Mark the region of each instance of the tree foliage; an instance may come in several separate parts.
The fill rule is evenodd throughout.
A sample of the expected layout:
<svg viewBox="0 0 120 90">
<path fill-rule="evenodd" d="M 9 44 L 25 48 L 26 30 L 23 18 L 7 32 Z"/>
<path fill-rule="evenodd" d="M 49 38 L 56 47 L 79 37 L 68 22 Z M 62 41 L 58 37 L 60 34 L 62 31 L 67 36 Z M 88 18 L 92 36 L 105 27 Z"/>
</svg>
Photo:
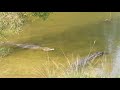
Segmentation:
<svg viewBox="0 0 120 90">
<path fill-rule="evenodd" d="M 41 18 L 41 16 L 43 20 L 46 20 L 51 13 L 52 12 L 32 12 L 32 15 L 35 16 L 36 16 Z"/>
<path fill-rule="evenodd" d="M 22 27 L 26 24 L 24 23 L 27 23 L 27 20 L 30 16 L 42 18 L 44 20 L 46 20 L 50 14 L 50 12 L 0 12 L 0 33 L 2 36 L 2 32 L 8 31 L 19 32 L 21 29 L 22 31 Z"/>
</svg>

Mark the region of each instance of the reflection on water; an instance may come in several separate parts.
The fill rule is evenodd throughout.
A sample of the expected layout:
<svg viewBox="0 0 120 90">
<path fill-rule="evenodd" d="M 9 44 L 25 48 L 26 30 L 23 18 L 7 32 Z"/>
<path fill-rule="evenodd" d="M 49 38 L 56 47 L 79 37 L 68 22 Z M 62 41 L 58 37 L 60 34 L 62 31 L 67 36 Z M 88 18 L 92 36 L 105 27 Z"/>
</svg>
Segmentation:
<svg viewBox="0 0 120 90">
<path fill-rule="evenodd" d="M 113 62 L 112 65 L 112 71 L 110 75 L 112 76 L 110 77 L 115 77 L 119 75 L 120 73 L 120 46 L 119 48 L 120 45 L 118 44 L 120 39 L 119 40 L 120 36 L 119 34 L 120 32 L 119 28 L 120 30 L 120 20 L 119 16 L 114 18 L 113 17 L 112 22 L 107 23 L 107 21 L 104 25 L 104 34 L 105 38 L 106 46 L 105 50 L 111 54 L 112 62 Z"/>
<path fill-rule="evenodd" d="M 118 31 L 117 33 L 118 30 L 117 29 L 118 26 L 116 20 L 112 20 L 112 22 L 106 23 L 104 25 L 104 32 L 106 45 L 106 50 L 110 53 L 112 53 L 115 48 L 116 44 L 115 46 L 115 43 L 117 39 L 116 40 L 117 36 Z"/>
<path fill-rule="evenodd" d="M 120 73 L 120 47 L 118 47 L 116 51 L 116 53 L 114 57 L 113 58 L 113 69 L 111 73 L 111 76 L 114 77 L 118 76 Z"/>
</svg>

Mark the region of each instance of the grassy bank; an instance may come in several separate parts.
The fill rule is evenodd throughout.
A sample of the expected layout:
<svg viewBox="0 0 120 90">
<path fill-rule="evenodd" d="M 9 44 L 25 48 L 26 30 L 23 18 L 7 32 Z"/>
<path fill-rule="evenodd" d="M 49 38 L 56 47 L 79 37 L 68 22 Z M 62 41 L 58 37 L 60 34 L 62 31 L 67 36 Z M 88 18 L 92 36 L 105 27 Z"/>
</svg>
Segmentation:
<svg viewBox="0 0 120 90">
<path fill-rule="evenodd" d="M 111 62 L 108 63 L 106 58 L 108 57 L 104 56 L 102 57 L 97 59 L 93 62 L 90 62 L 89 65 L 85 66 L 86 67 L 81 67 L 80 70 L 74 71 L 76 70 L 72 71 L 67 71 L 72 63 L 71 62 L 67 62 L 67 67 L 62 64 L 60 64 L 53 62 L 54 69 L 51 70 L 50 67 L 47 71 L 46 69 L 47 76 L 46 74 L 46 78 L 110 78 L 112 77 L 111 72 L 112 69 L 110 65 L 111 65 Z M 119 77 L 119 75 L 115 77 L 113 78 Z M 58 73 L 59 71 L 59 75 Z"/>
</svg>

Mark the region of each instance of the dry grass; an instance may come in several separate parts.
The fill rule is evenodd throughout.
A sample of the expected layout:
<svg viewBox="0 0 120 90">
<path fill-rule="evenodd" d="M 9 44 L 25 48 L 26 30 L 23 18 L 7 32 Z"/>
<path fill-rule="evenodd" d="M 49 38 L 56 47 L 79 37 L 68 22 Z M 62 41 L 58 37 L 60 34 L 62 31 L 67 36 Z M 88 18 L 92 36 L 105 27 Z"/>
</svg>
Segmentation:
<svg viewBox="0 0 120 90">
<path fill-rule="evenodd" d="M 101 57 L 95 60 L 93 61 L 95 62 L 90 62 L 88 66 L 84 67 L 80 67 L 82 68 L 79 70 L 78 69 L 74 70 L 68 71 L 71 66 L 73 62 L 70 62 L 73 60 L 71 60 L 65 55 L 64 51 L 60 48 L 66 60 L 66 63 L 64 64 L 59 63 L 54 61 L 53 59 L 52 61 L 53 65 L 51 66 L 53 67 L 51 70 L 51 67 L 48 67 L 46 68 L 47 65 L 43 65 L 43 67 L 45 67 L 44 69 L 46 73 L 46 74 L 47 75 L 43 74 L 46 78 L 109 78 L 111 77 L 110 72 L 106 71 L 106 67 L 104 66 L 106 66 L 108 62 L 107 61 L 107 57 L 104 55 Z M 92 46 L 90 46 L 90 51 L 88 55 L 91 53 L 95 45 L 96 40 L 94 41 Z M 50 59 L 49 61 L 49 56 L 47 52 L 48 62 L 49 63 Z M 76 60 L 75 59 L 77 58 L 72 56 L 72 59 Z M 110 68 L 108 67 L 107 67 L 108 69 Z M 78 68 L 77 66 L 76 68 Z"/>
<path fill-rule="evenodd" d="M 42 70 L 38 67 L 37 71 L 38 73 L 36 74 L 42 75 L 46 78 L 109 78 L 111 77 L 109 72 L 106 71 L 105 66 L 108 64 L 105 64 L 109 62 L 107 62 L 107 58 L 106 56 L 102 56 L 102 57 L 97 59 L 93 62 L 90 62 L 88 66 L 84 67 L 80 67 L 82 68 L 79 70 L 78 69 L 74 70 L 68 71 L 71 66 L 71 64 L 74 62 L 70 62 L 73 60 L 71 60 L 67 57 L 62 49 L 61 50 L 66 60 L 67 61 L 63 64 L 64 63 L 59 63 L 53 60 L 50 60 L 49 54 L 47 52 L 48 62 L 45 63 L 47 64 L 43 64 L 43 66 Z M 52 62 L 51 66 L 47 65 L 51 62 Z M 75 61 L 75 59 L 77 58 L 73 57 Z M 44 71 L 45 72 L 40 72 L 40 71 Z"/>
</svg>

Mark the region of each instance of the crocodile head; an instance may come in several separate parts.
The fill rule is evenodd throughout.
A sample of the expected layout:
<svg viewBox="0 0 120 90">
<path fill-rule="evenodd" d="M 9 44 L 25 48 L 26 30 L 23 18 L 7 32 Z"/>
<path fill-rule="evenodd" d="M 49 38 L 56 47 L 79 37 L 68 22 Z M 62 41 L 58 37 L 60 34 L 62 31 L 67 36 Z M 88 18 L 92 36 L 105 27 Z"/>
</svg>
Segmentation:
<svg viewBox="0 0 120 90">
<path fill-rule="evenodd" d="M 110 54 L 107 52 L 96 52 L 97 56 L 101 56 L 105 54 Z"/>
</svg>

